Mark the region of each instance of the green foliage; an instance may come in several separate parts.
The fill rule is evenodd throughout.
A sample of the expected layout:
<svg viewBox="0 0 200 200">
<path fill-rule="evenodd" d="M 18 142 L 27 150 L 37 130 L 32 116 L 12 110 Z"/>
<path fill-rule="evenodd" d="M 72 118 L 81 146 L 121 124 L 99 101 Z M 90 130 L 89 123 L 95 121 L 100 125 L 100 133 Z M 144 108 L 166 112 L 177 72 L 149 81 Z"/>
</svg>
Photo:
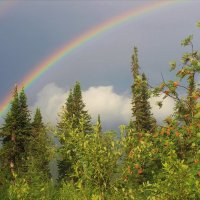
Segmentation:
<svg viewBox="0 0 200 200">
<path fill-rule="evenodd" d="M 45 126 L 43 125 L 42 118 L 40 111 L 37 109 L 34 119 L 33 123 L 31 124 L 30 112 L 29 112 L 27 103 L 27 99 L 23 89 L 18 95 L 16 86 L 13 96 L 13 100 L 11 104 L 11 108 L 6 117 L 5 122 L 2 128 L 1 136 L 4 137 L 2 150 L 0 148 L 0 156 L 1 160 L 0 164 L 1 182 L 3 198 L 1 199 L 36 199 L 32 197 L 37 194 L 37 196 L 42 195 L 38 192 L 35 191 L 37 186 L 40 190 L 40 186 L 44 184 L 45 180 L 49 180 L 50 174 L 48 164 L 52 156 L 53 150 L 52 145 L 50 141 L 47 136 Z M 35 190 L 33 194 L 30 193 L 33 188 Z"/>
<path fill-rule="evenodd" d="M 199 20 L 196 24 L 196 26 L 200 28 L 200 22 Z"/>
<path fill-rule="evenodd" d="M 68 138 L 72 137 L 71 136 L 70 133 L 71 131 L 85 133 L 83 134 L 88 134 L 92 132 L 91 118 L 87 111 L 85 109 L 85 105 L 82 99 L 82 94 L 80 84 L 81 83 L 77 82 L 76 83 L 73 90 L 70 90 L 70 92 L 66 102 L 65 107 L 62 108 L 62 111 L 60 115 L 60 120 L 58 124 L 58 137 L 60 142 L 64 147 L 67 142 L 68 144 Z M 63 158 L 63 155 L 59 156 L 61 157 L 58 163 L 59 175 L 60 181 L 63 177 L 67 178 L 67 174 L 73 170 L 71 167 L 71 161 L 67 158 Z"/>
<path fill-rule="evenodd" d="M 190 35 L 189 36 L 185 38 L 185 39 L 181 41 L 181 45 L 186 46 L 190 45 L 192 41 L 193 37 L 194 36 Z"/>
<path fill-rule="evenodd" d="M 42 121 L 42 116 L 39 108 L 37 108 L 35 114 L 32 124 L 32 128 L 35 129 L 43 129 L 44 127 L 44 125 Z"/>
<path fill-rule="evenodd" d="M 162 126 L 156 126 L 150 129 L 152 119 L 148 102 L 149 95 L 148 84 L 145 75 L 140 76 L 137 54 L 137 48 L 134 48 L 134 54 L 132 58 L 134 83 L 132 87 L 133 97 L 133 112 L 137 118 L 128 125 L 120 125 L 120 134 L 110 131 L 103 132 L 99 115 L 96 125 L 91 126 L 90 117 L 85 109 L 81 93 L 80 84 L 76 83 L 75 88 L 71 90 L 65 106 L 62 111 L 59 124 L 55 134 L 59 139 L 61 145 L 58 149 L 57 155 L 62 176 L 62 181 L 55 183 L 50 178 L 48 164 L 55 156 L 53 147 L 39 109 L 37 109 L 32 124 L 28 108 L 26 96 L 23 89 L 19 94 L 16 87 L 14 91 L 10 109 L 5 119 L 0 135 L 3 139 L 3 146 L 0 150 L 0 199 L 7 200 L 31 200 L 35 199 L 48 200 L 72 200 L 76 199 L 107 200 L 135 199 L 140 200 L 145 199 L 149 200 L 194 199 L 200 199 L 200 104 L 198 99 L 200 95 L 195 78 L 199 73 L 200 60 L 199 51 L 193 51 L 192 35 L 182 41 L 182 46 L 192 45 L 192 52 L 184 54 L 182 58 L 183 67 L 179 70 L 175 62 L 170 63 L 172 70 L 178 70 L 177 75 L 178 81 L 164 81 L 152 92 L 156 97 L 162 93 L 166 95 L 162 98 L 172 97 L 176 102 L 174 113 L 165 119 Z M 187 95 L 180 97 L 178 87 L 186 88 Z M 187 80 L 187 86 L 179 84 L 183 78 Z M 162 100 L 157 105 L 162 107 Z"/>
<path fill-rule="evenodd" d="M 99 133 L 103 132 L 102 131 L 102 125 L 100 115 L 98 115 L 97 124 L 97 128 Z"/>
<path fill-rule="evenodd" d="M 31 130 L 30 115 L 27 104 L 27 99 L 23 89 L 22 90 L 18 95 L 17 87 L 18 86 L 16 86 L 13 93 L 13 99 L 11 103 L 11 108 L 6 117 L 5 120 L 1 133 L 1 137 L 3 137 L 3 147 L 1 151 L 1 160 L 3 164 L 2 164 L 5 171 L 5 175 L 8 176 L 12 177 L 12 179 L 17 175 L 15 174 L 26 170 L 25 162 L 27 158 L 26 150 L 28 146 L 29 138 L 30 140 Z"/>
<path fill-rule="evenodd" d="M 174 115 L 177 120 L 182 123 L 184 123 L 187 125 L 197 120 L 194 116 L 198 113 L 198 109 L 197 105 L 200 94 L 199 88 L 197 86 L 197 82 L 196 80 L 199 75 L 200 69 L 200 52 L 194 49 L 193 45 L 192 40 L 193 37 L 191 35 L 181 41 L 182 46 L 186 46 L 190 45 L 192 49 L 190 53 L 184 53 L 181 59 L 181 67 L 178 69 L 177 65 L 175 61 L 171 62 L 170 65 L 171 70 L 177 69 L 176 77 L 177 77 L 175 81 L 170 80 L 170 81 L 166 82 L 163 77 L 163 81 L 159 86 L 154 89 L 153 94 L 158 97 L 161 93 L 165 94 L 163 98 L 163 100 L 168 97 L 173 98 L 175 102 Z M 183 89 L 185 89 L 187 93 L 185 97 L 181 94 Z M 162 102 L 159 102 L 158 106 L 162 106 Z"/>
<path fill-rule="evenodd" d="M 54 151 L 53 143 L 50 138 L 50 137 L 47 133 L 47 129 L 44 125 L 42 120 L 42 116 L 39 108 L 37 108 L 35 114 L 33 122 L 32 121 L 32 126 L 31 135 L 27 151 L 28 157 L 28 166 L 32 168 L 33 172 L 35 169 L 35 173 L 42 173 L 43 179 L 44 180 L 49 178 L 50 176 L 49 163 L 54 157 Z M 34 167 L 33 165 L 34 162 Z"/>
<path fill-rule="evenodd" d="M 170 61 L 170 71 L 171 71 L 175 69 L 176 69 L 177 65 L 176 66 L 176 61 L 172 61 L 171 63 Z"/>
<path fill-rule="evenodd" d="M 0 198 L 4 200 L 32 200 L 36 199 L 41 200 L 50 200 L 57 199 L 58 194 L 55 188 L 55 187 L 51 181 L 47 182 L 40 182 L 36 179 L 33 180 L 36 182 L 32 183 L 26 179 L 17 178 L 15 181 L 16 182 L 10 183 L 5 185 L 4 188 L 0 188 Z"/>
<path fill-rule="evenodd" d="M 79 81 L 78 83 L 77 81 L 76 83 L 73 90 L 70 90 L 70 92 L 64 107 L 63 107 L 61 112 L 60 115 L 60 120 L 58 124 L 58 129 L 62 132 L 66 132 L 66 135 L 69 127 L 75 129 L 83 130 L 85 133 L 89 133 L 92 129 L 91 120 L 91 118 L 87 111 L 85 109 L 85 105 L 82 98 L 82 94 Z M 81 119 L 84 118 L 84 125 L 83 123 L 80 127 L 80 119 Z"/>
<path fill-rule="evenodd" d="M 133 75 L 133 78 L 136 79 L 139 74 L 139 68 L 138 55 L 138 51 L 137 47 L 134 47 L 134 49 L 132 57 L 132 66 L 131 70 Z"/>
<path fill-rule="evenodd" d="M 136 130 L 140 131 L 142 130 L 149 131 L 154 129 L 156 125 L 156 122 L 151 113 L 151 107 L 148 101 L 150 97 L 149 92 L 147 79 L 144 73 L 140 76 L 139 70 L 138 55 L 138 51 L 136 47 L 134 47 L 134 52 L 132 58 L 132 68 L 131 70 L 133 74 L 134 82 L 131 88 L 132 88 L 132 115 Z"/>
</svg>

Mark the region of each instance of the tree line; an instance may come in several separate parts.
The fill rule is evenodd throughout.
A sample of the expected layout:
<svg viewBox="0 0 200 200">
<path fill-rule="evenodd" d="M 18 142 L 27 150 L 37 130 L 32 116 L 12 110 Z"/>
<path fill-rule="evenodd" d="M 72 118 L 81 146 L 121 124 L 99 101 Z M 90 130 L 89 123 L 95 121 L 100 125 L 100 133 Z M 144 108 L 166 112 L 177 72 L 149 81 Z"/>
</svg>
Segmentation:
<svg viewBox="0 0 200 200">
<path fill-rule="evenodd" d="M 132 56 L 131 69 L 133 80 L 131 87 L 132 95 L 131 107 L 132 115 L 129 124 L 120 126 L 120 137 L 115 131 L 103 131 L 100 114 L 96 124 L 92 124 L 91 118 L 83 101 L 80 82 L 76 82 L 59 114 L 59 119 L 57 125 L 53 131 L 45 125 L 39 107 L 32 118 L 27 102 L 27 98 L 24 89 L 20 90 L 15 86 L 9 110 L 0 129 L 0 137 L 2 141 L 2 147 L 0 151 L 0 199 L 128 199 L 200 199 L 200 104 L 199 100 L 200 92 L 197 81 L 199 77 L 200 67 L 200 52 L 194 49 L 192 41 L 193 36 L 191 35 L 180 42 L 184 46 L 191 46 L 191 52 L 184 53 L 179 65 L 174 61 L 170 63 L 170 71 L 176 71 L 176 80 L 166 81 L 163 76 L 163 81 L 159 86 L 153 87 L 149 85 L 146 75 L 140 72 L 140 67 L 138 59 L 138 48 L 134 47 Z M 162 108 L 163 102 L 166 98 L 171 98 L 175 101 L 174 113 L 166 118 L 162 125 L 157 123 L 151 111 L 149 100 L 150 96 L 159 96 L 162 95 L 162 101 L 157 102 L 158 106 Z M 58 177 L 56 181 L 52 180 L 49 164 L 52 160 L 57 160 Z M 56 148 L 51 134 L 58 139 L 60 144 Z M 180 89 L 186 90 L 186 96 L 180 95 Z M 200 27 L 200 23 L 196 24 Z"/>
</svg>

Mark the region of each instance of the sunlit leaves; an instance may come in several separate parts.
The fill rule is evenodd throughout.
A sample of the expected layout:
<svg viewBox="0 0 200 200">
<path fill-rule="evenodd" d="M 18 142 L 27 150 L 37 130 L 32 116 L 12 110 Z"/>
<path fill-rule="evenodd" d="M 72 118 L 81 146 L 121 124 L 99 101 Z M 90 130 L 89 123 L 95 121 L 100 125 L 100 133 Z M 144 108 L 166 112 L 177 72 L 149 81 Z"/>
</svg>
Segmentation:
<svg viewBox="0 0 200 200">
<path fill-rule="evenodd" d="M 171 61 L 170 64 L 170 71 L 171 71 L 177 68 L 175 67 L 177 66 L 176 63 L 176 61 Z"/>
<path fill-rule="evenodd" d="M 199 20 L 196 24 L 196 26 L 200 28 L 200 22 Z"/>
<path fill-rule="evenodd" d="M 181 41 L 181 45 L 184 46 L 192 45 L 191 44 L 193 37 L 193 35 L 189 35 L 189 36 L 185 38 L 185 39 Z"/>
</svg>

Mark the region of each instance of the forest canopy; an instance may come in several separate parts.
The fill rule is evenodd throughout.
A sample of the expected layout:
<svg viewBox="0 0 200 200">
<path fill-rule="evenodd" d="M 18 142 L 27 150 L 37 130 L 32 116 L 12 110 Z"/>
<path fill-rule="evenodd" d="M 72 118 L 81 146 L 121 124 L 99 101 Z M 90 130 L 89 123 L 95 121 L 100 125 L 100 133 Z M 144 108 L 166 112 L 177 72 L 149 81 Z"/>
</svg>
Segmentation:
<svg viewBox="0 0 200 200">
<path fill-rule="evenodd" d="M 191 47 L 191 51 L 183 54 L 180 62 L 176 61 L 170 62 L 170 71 L 175 74 L 175 80 L 166 80 L 162 75 L 162 83 L 154 87 L 149 84 L 148 78 L 141 70 L 138 58 L 138 48 L 134 46 L 131 61 L 132 85 L 130 86 L 132 95 L 131 107 L 132 115 L 126 125 L 120 125 L 120 133 L 108 130 L 104 131 L 100 114 L 96 123 L 93 124 L 82 97 L 81 84 L 77 81 L 71 90 L 67 99 L 58 116 L 58 123 L 53 129 L 46 125 L 43 120 L 40 108 L 36 109 L 33 118 L 27 103 L 27 97 L 24 89 L 18 91 L 17 84 L 12 92 L 13 96 L 10 108 L 0 129 L 0 137 L 2 144 L 0 151 L 0 199 L 19 200 L 26 199 L 90 199 L 94 200 L 115 199 L 150 199 L 154 200 L 179 199 L 200 199 L 200 88 L 198 83 L 200 71 L 200 51 L 196 50 L 192 40 L 194 36 L 190 35 L 180 42 L 183 47 Z M 156 103 L 161 108 L 166 98 L 172 98 L 175 103 L 174 112 L 164 120 L 162 124 L 158 124 L 152 113 L 149 98 L 153 96 L 163 96 L 162 101 Z M 53 162 L 57 164 L 58 177 L 53 179 L 50 165 Z M 59 145 L 55 145 L 55 139 L 59 141 Z M 200 21 L 196 24 L 200 28 Z"/>
</svg>

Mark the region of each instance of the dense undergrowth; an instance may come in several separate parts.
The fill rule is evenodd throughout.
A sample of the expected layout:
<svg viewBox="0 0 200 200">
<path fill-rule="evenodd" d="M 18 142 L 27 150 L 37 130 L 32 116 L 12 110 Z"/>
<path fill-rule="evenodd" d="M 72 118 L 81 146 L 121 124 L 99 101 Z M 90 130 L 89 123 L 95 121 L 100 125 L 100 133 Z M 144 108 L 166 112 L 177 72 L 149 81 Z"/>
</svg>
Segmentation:
<svg viewBox="0 0 200 200">
<path fill-rule="evenodd" d="M 12 105 L 1 131 L 1 136 L 3 140 L 3 146 L 0 151 L 0 200 L 16 200 L 49 199 L 68 200 L 72 199 L 99 200 L 109 199 L 114 200 L 129 199 L 144 200 L 142 199 L 157 200 L 200 199 L 200 105 L 199 101 L 200 91 L 196 80 L 199 76 L 200 68 L 200 52 L 193 50 L 192 35 L 182 41 L 182 46 L 192 46 L 192 51 L 183 55 L 180 68 L 178 69 L 176 62 L 171 62 L 171 69 L 176 71 L 176 80 L 164 81 L 158 87 L 145 91 L 147 80 L 132 68 L 134 73 L 133 98 L 133 118 L 129 125 L 120 125 L 120 135 L 112 131 L 102 131 L 100 117 L 96 125 L 90 125 L 90 117 L 84 109 L 84 105 L 81 99 L 80 85 L 78 83 L 72 92 L 71 90 L 65 106 L 60 115 L 60 120 L 54 134 L 60 141 L 60 145 L 57 149 L 48 138 L 47 130 L 43 124 L 41 115 L 38 109 L 32 123 L 28 113 L 24 91 L 19 94 L 15 91 Z M 175 104 L 174 113 L 165 119 L 162 125 L 158 125 L 147 110 L 136 109 L 142 105 L 142 100 L 147 99 L 151 95 L 157 96 L 164 94 L 163 100 L 167 98 L 173 98 Z M 49 172 L 48 165 L 49 161 L 56 158 L 58 161 L 59 175 L 58 179 L 53 181 Z M 185 96 L 179 94 L 179 89 L 186 89 Z M 133 62 L 137 67 L 137 60 L 134 56 Z M 181 83 L 185 79 L 187 83 L 185 87 Z M 159 101 L 157 105 L 161 107 L 163 102 Z"/>
</svg>

